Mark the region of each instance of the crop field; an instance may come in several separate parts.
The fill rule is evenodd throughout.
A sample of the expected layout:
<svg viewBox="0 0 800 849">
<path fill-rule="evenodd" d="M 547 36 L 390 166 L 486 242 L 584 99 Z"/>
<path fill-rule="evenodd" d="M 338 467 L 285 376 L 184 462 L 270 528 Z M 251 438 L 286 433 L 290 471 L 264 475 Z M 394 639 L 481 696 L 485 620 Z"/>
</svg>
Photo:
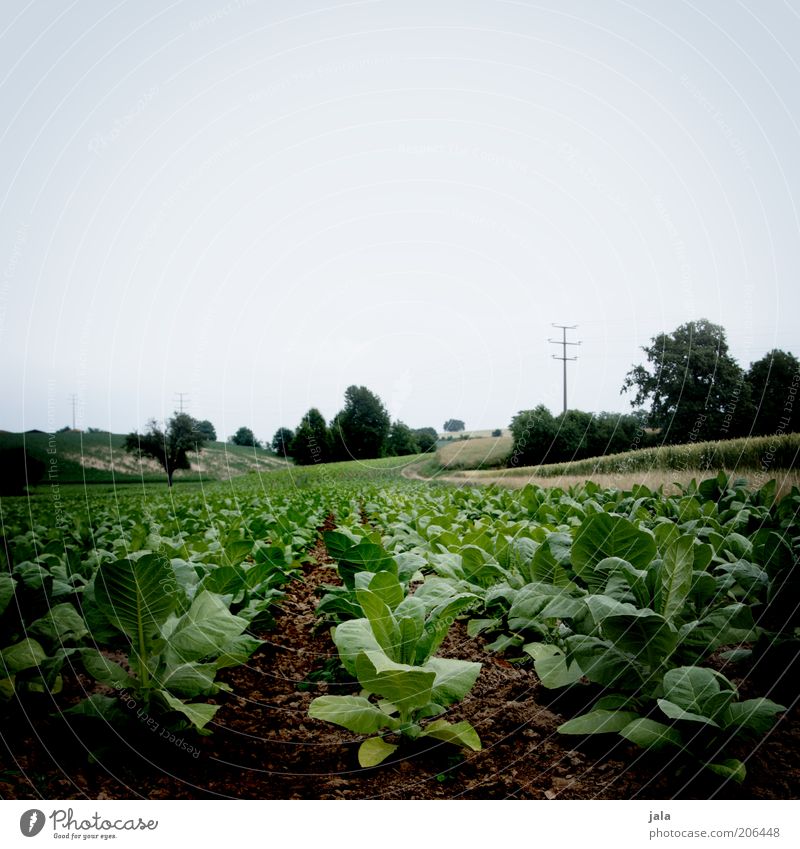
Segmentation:
<svg viewBox="0 0 800 849">
<path fill-rule="evenodd" d="M 484 437 L 472 438 L 461 440 L 457 439 L 442 446 L 436 451 L 436 461 L 441 468 L 446 471 L 469 469 L 490 469 L 503 465 L 511 452 L 513 441 L 511 436 L 492 437 L 488 435 Z"/>
<path fill-rule="evenodd" d="M 0 793 L 4 798 L 404 798 L 537 799 L 797 798 L 800 793 L 798 701 L 800 658 L 800 489 L 793 487 L 780 498 L 775 480 L 753 489 L 726 473 L 684 483 L 670 496 L 659 488 L 581 486 L 465 489 L 406 479 L 402 468 L 419 457 L 285 469 L 197 487 L 52 490 L 0 501 L 0 706 L 3 752 Z"/>
</svg>

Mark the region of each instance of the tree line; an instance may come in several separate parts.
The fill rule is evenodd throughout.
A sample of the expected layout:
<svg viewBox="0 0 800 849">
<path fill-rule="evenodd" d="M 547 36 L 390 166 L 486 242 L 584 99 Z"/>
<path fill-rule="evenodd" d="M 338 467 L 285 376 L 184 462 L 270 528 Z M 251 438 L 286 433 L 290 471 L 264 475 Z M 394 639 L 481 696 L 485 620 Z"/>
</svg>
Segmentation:
<svg viewBox="0 0 800 849">
<path fill-rule="evenodd" d="M 409 455 L 427 452 L 434 448 L 438 437 L 435 429 L 431 427 L 413 429 L 401 421 L 392 421 L 381 399 L 366 387 L 351 385 L 345 391 L 344 406 L 328 424 L 319 409 L 313 407 L 304 415 L 296 429 L 279 428 L 271 441 L 274 452 L 292 458 L 297 465 L 311 465 L 319 463 Z"/>
<path fill-rule="evenodd" d="M 510 465 L 535 465 L 612 454 L 663 444 L 679 444 L 795 432 L 798 417 L 794 409 L 800 383 L 800 362 L 793 354 L 775 348 L 743 370 L 730 353 L 724 328 L 705 319 L 684 323 L 671 333 L 660 333 L 642 348 L 646 361 L 633 367 L 625 377 L 621 392 L 633 392 L 631 414 L 589 413 L 573 409 L 554 417 L 544 405 L 519 412 L 510 423 L 514 442 L 510 458 Z"/>
</svg>

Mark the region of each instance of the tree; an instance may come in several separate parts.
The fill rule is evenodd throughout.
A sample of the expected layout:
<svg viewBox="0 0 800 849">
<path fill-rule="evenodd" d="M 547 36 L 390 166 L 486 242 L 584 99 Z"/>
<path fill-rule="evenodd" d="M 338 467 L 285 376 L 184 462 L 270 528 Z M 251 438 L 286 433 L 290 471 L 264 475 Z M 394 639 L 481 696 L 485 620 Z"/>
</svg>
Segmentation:
<svg viewBox="0 0 800 849">
<path fill-rule="evenodd" d="M 387 454 L 390 456 L 404 456 L 420 453 L 419 445 L 412 430 L 407 425 L 400 421 L 396 421 L 391 425 L 387 441 Z"/>
<path fill-rule="evenodd" d="M 457 432 L 465 430 L 465 424 L 462 420 L 454 419 L 449 419 L 444 423 L 443 428 L 445 432 Z"/>
<path fill-rule="evenodd" d="M 249 428 L 243 426 L 239 428 L 231 439 L 232 443 L 240 446 L 260 448 L 261 444 L 260 441 L 255 438 L 253 431 Z"/>
<path fill-rule="evenodd" d="M 364 386 L 358 387 L 352 384 L 345 392 L 345 406 L 337 415 L 332 423 L 332 434 L 338 446 L 337 456 L 341 450 L 347 459 L 365 459 L 385 456 L 391 422 L 387 411 L 379 397 Z"/>
<path fill-rule="evenodd" d="M 502 437 L 502 429 L 498 428 L 492 431 L 491 435 L 493 438 L 497 438 Z"/>
<path fill-rule="evenodd" d="M 197 431 L 209 442 L 213 442 L 217 440 L 217 436 L 216 431 L 212 423 L 208 420 L 205 420 L 197 422 Z"/>
<path fill-rule="evenodd" d="M 290 446 L 294 438 L 294 432 L 290 429 L 281 426 L 276 432 L 272 439 L 271 446 L 273 451 L 280 456 L 291 456 Z"/>
<path fill-rule="evenodd" d="M 188 454 L 193 451 L 199 453 L 207 441 L 198 430 L 196 420 L 184 413 L 175 413 L 163 430 L 155 420 L 148 422 L 148 430 L 143 434 L 134 431 L 125 437 L 124 449 L 140 458 L 149 457 L 158 461 L 164 469 L 168 478 L 168 486 L 172 486 L 174 471 L 181 469 L 187 470 L 191 468 Z"/>
<path fill-rule="evenodd" d="M 798 396 L 800 388 L 800 362 L 792 353 L 774 349 L 752 364 L 744 378 L 750 393 L 750 421 L 747 430 L 755 435 L 767 435 L 794 432 L 797 428 L 799 417 L 794 408 L 798 405 Z"/>
<path fill-rule="evenodd" d="M 327 426 L 324 418 L 318 409 L 312 407 L 303 417 L 295 433 L 291 443 L 289 452 L 297 465 L 310 465 L 323 462 L 327 462 L 330 458 L 330 439 Z"/>
<path fill-rule="evenodd" d="M 426 427 L 413 430 L 413 434 L 419 448 L 419 453 L 426 453 L 435 448 L 438 441 L 438 434 L 434 427 Z"/>
<path fill-rule="evenodd" d="M 703 319 L 683 324 L 670 334 L 660 334 L 652 338 L 651 345 L 643 347 L 648 365 L 637 365 L 627 374 L 621 392 L 636 388 L 636 394 L 631 404 L 636 407 L 650 401 L 650 422 L 653 427 L 660 428 L 662 441 L 676 443 L 701 441 L 725 436 L 726 416 L 742 392 L 744 383 L 742 370 L 729 353 L 724 328 Z"/>
<path fill-rule="evenodd" d="M 556 423 L 548 408 L 541 404 L 532 410 L 521 411 L 512 419 L 511 428 L 513 439 L 513 446 L 509 461 L 510 465 L 517 466 L 537 465 L 546 461 L 554 462 L 551 454 L 557 431 Z"/>
</svg>

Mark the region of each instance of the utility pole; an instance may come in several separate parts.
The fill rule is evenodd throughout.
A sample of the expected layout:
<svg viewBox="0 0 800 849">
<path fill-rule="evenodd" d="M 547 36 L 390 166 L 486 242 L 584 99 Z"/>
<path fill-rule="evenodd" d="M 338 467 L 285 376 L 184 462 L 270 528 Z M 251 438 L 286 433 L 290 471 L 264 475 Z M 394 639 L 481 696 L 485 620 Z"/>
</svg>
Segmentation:
<svg viewBox="0 0 800 849">
<path fill-rule="evenodd" d="M 69 397 L 72 407 L 72 431 L 76 430 L 76 405 L 78 397 L 77 395 L 73 393 Z"/>
<path fill-rule="evenodd" d="M 567 409 L 567 360 L 577 360 L 578 356 L 567 357 L 566 353 L 568 345 L 579 346 L 581 341 L 571 342 L 567 341 L 566 334 L 567 330 L 576 329 L 578 325 L 564 326 L 565 325 L 552 324 L 552 326 L 557 328 L 562 329 L 562 340 L 558 340 L 548 339 L 548 342 L 562 346 L 562 356 L 552 355 L 554 359 L 563 361 L 563 412 L 566 413 Z"/>
<path fill-rule="evenodd" d="M 176 394 L 178 397 L 179 412 L 182 413 L 184 412 L 184 403 L 188 403 L 189 399 L 184 397 L 189 393 L 181 392 L 177 392 Z"/>
</svg>

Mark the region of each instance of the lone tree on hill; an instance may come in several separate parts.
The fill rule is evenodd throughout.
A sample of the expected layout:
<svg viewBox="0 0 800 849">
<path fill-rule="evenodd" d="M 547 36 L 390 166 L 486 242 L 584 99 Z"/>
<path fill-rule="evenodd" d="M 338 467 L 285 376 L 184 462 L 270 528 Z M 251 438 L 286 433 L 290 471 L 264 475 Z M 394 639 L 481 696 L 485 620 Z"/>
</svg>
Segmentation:
<svg viewBox="0 0 800 849">
<path fill-rule="evenodd" d="M 149 457 L 158 461 L 164 469 L 168 478 L 168 485 L 172 487 L 174 471 L 181 469 L 186 470 L 191 468 L 188 454 L 193 451 L 199 453 L 207 441 L 197 427 L 198 423 L 186 413 L 175 413 L 163 430 L 155 420 L 151 420 L 145 433 L 132 432 L 125 437 L 124 450 L 139 457 Z"/>
<path fill-rule="evenodd" d="M 456 419 L 449 419 L 444 423 L 443 428 L 445 432 L 457 432 L 465 430 L 465 425 L 464 421 Z"/>
<path fill-rule="evenodd" d="M 660 428 L 662 441 L 674 443 L 695 442 L 735 435 L 726 433 L 726 418 L 735 402 L 745 390 L 743 371 L 729 353 L 724 328 L 702 319 L 683 324 L 670 334 L 662 333 L 652 338 L 650 345 L 642 347 L 647 357 L 647 365 L 637 365 L 627 374 L 621 391 L 637 390 L 631 404 L 635 408 L 649 401 L 651 405 L 649 420 L 651 426 Z"/>
<path fill-rule="evenodd" d="M 245 427 L 240 427 L 231 439 L 232 443 L 239 446 L 260 448 L 261 444 L 259 440 L 256 439 L 252 429 Z"/>
<path fill-rule="evenodd" d="M 280 456 L 291 456 L 290 446 L 294 438 L 294 432 L 290 429 L 281 426 L 276 432 L 272 440 L 271 445 L 273 451 Z"/>
<path fill-rule="evenodd" d="M 391 423 L 388 413 L 380 398 L 364 386 L 351 385 L 345 392 L 345 405 L 330 424 L 335 447 L 335 454 L 342 459 L 367 459 L 385 456 Z"/>
</svg>

